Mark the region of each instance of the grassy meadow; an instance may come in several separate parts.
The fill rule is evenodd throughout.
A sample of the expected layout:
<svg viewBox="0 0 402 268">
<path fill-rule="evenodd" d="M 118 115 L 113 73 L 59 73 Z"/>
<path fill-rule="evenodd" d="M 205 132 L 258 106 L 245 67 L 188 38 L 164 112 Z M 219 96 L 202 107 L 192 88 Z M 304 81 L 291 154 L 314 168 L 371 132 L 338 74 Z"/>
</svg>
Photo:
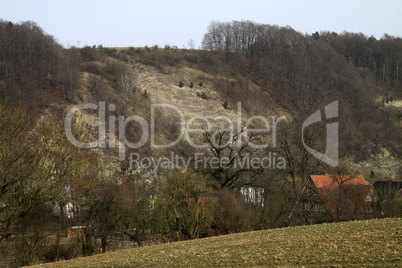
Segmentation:
<svg viewBox="0 0 402 268">
<path fill-rule="evenodd" d="M 142 266 L 205 266 L 209 267 L 222 266 L 334 266 L 351 266 L 376 267 L 381 266 L 398 267 L 402 266 L 402 218 L 389 218 L 372 220 L 335 223 L 274 229 L 241 233 L 207 238 L 125 250 L 83 258 L 40 265 L 36 267 L 119 267 Z"/>
</svg>

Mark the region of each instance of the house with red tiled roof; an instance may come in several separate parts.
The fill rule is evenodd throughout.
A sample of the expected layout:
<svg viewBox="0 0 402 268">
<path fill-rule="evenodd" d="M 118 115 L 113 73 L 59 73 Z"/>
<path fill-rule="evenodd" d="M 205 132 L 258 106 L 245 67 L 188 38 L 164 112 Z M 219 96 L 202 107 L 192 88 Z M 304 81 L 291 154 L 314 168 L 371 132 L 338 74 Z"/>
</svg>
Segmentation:
<svg viewBox="0 0 402 268">
<path fill-rule="evenodd" d="M 303 189 L 300 200 L 303 206 L 304 215 L 307 222 L 318 221 L 356 219 L 364 213 L 369 213 L 378 199 L 377 195 L 373 187 L 367 183 L 362 175 L 311 175 Z"/>
</svg>

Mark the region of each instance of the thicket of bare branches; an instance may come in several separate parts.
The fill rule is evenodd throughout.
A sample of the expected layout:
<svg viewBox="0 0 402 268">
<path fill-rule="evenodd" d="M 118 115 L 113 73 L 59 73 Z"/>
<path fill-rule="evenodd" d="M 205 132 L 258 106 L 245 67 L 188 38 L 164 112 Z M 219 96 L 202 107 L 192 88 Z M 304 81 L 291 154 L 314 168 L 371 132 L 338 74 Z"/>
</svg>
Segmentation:
<svg viewBox="0 0 402 268">
<path fill-rule="evenodd" d="M 47 105 L 47 103 L 52 102 L 61 97 L 67 100 L 72 100 L 74 91 L 79 86 L 78 71 L 78 66 L 70 56 L 65 54 L 61 46 L 55 41 L 53 36 L 48 35 L 35 23 L 31 21 L 24 22 L 20 24 L 14 24 L 10 22 L 0 21 L 0 56 L 2 60 L 0 66 L 0 81 L 5 85 L 1 88 L 0 97 L 2 100 L 7 99 L 12 102 L 28 104 L 34 107 L 38 105 Z"/>
</svg>

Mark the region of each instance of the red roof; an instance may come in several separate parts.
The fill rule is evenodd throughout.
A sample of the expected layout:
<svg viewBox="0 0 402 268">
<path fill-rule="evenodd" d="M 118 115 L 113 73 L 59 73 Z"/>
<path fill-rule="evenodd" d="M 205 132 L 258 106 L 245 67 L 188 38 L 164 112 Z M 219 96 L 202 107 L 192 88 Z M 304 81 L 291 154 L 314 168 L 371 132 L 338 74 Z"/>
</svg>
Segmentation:
<svg viewBox="0 0 402 268">
<path fill-rule="evenodd" d="M 332 190 L 340 190 L 344 191 L 345 196 L 343 196 L 354 204 L 357 210 L 355 211 L 361 211 L 363 205 L 366 200 L 370 201 L 369 195 L 371 187 L 366 181 L 362 175 L 346 175 L 342 176 L 338 175 L 311 175 L 310 180 L 318 190 L 321 195 L 326 201 L 327 206 L 334 212 L 336 207 L 336 203 L 340 201 L 344 202 L 346 200 L 337 200 L 336 196 L 332 195 Z"/>
<path fill-rule="evenodd" d="M 362 175 L 342 175 L 344 176 L 338 175 L 311 175 L 310 177 L 315 186 L 319 189 L 321 188 L 330 187 L 334 187 L 339 188 L 339 187 L 352 185 L 359 186 L 369 186 L 366 181 Z"/>
</svg>

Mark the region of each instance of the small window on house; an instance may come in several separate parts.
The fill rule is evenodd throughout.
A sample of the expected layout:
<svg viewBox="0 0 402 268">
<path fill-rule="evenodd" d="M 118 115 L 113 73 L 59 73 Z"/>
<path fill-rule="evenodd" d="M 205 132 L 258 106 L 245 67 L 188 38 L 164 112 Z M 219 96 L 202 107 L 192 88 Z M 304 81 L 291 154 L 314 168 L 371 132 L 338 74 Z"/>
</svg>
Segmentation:
<svg viewBox="0 0 402 268">
<path fill-rule="evenodd" d="M 325 204 L 321 204 L 321 211 L 324 212 L 325 212 Z"/>
<path fill-rule="evenodd" d="M 307 188 L 307 195 L 311 195 L 312 193 L 312 189 L 311 188 Z"/>
<path fill-rule="evenodd" d="M 305 211 L 310 211 L 310 202 L 309 204 L 308 202 L 304 204 L 304 207 Z"/>
<path fill-rule="evenodd" d="M 320 211 L 321 207 L 320 204 L 315 204 L 315 211 Z"/>
</svg>

